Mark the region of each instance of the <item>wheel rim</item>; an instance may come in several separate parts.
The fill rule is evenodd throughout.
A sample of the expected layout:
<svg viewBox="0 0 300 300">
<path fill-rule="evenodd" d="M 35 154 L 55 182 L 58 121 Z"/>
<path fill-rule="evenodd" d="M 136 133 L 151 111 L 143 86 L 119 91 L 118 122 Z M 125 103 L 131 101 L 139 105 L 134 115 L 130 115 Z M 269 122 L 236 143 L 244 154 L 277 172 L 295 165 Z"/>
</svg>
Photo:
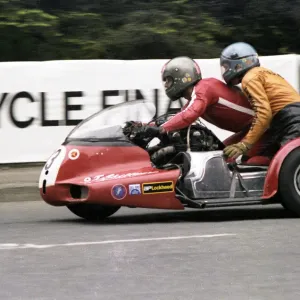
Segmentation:
<svg viewBox="0 0 300 300">
<path fill-rule="evenodd" d="M 296 170 L 294 174 L 294 186 L 299 196 L 300 194 L 300 165 L 299 165 Z"/>
</svg>

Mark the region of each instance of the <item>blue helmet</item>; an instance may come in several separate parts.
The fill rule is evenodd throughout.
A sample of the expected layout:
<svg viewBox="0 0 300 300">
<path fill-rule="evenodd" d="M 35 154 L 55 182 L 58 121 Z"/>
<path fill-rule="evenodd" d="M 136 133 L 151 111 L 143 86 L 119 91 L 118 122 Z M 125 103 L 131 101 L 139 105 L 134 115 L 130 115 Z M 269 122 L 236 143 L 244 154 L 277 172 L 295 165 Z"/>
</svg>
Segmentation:
<svg viewBox="0 0 300 300">
<path fill-rule="evenodd" d="M 220 57 L 220 61 L 221 71 L 224 81 L 229 84 L 233 81 L 231 80 L 238 78 L 240 83 L 242 79 L 246 72 L 255 67 L 261 66 L 258 57 L 257 51 L 250 45 L 246 43 L 242 42 L 238 42 L 230 45 L 225 48 L 222 52 Z"/>
</svg>

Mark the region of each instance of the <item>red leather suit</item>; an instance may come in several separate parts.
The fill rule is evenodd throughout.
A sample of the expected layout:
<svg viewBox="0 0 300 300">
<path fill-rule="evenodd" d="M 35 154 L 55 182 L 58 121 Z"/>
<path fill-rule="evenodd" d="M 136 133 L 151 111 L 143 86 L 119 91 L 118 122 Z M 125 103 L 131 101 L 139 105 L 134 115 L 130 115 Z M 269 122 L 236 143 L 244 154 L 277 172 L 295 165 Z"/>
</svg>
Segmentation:
<svg viewBox="0 0 300 300">
<path fill-rule="evenodd" d="M 254 114 L 251 105 L 247 99 L 246 96 L 236 89 L 230 88 L 220 80 L 213 78 L 207 78 L 199 81 L 195 86 L 192 95 L 191 100 L 183 107 L 181 111 L 168 121 L 162 125 L 166 131 L 172 131 L 184 128 L 190 125 L 200 117 L 218 127 L 233 132 L 240 132 L 251 124 Z"/>
</svg>

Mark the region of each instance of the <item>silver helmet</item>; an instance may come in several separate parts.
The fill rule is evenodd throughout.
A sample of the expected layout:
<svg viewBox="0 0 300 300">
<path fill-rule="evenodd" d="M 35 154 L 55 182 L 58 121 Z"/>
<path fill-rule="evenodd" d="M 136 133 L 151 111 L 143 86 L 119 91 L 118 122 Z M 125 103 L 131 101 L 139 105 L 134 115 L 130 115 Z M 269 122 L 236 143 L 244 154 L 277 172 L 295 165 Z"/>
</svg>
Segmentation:
<svg viewBox="0 0 300 300">
<path fill-rule="evenodd" d="M 166 94 L 170 99 L 174 101 L 182 97 L 185 90 L 189 87 L 193 85 L 202 79 L 201 71 L 199 65 L 192 59 L 188 57 L 183 56 L 177 57 L 170 60 L 164 65 L 161 72 L 162 74 L 162 82 L 168 81 L 166 87 L 165 85 L 165 90 Z"/>
</svg>

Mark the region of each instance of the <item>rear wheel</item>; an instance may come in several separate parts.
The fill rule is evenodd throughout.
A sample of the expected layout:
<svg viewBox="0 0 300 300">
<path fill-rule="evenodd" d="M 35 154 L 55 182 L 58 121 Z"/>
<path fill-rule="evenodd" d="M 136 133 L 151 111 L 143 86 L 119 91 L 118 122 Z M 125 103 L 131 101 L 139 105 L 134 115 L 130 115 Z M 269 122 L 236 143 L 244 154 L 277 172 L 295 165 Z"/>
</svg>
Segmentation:
<svg viewBox="0 0 300 300">
<path fill-rule="evenodd" d="M 279 178 L 279 187 L 280 195 L 283 207 L 297 214 L 298 217 L 300 217 L 300 148 L 297 148 L 291 152 L 285 159 L 281 167 Z"/>
<path fill-rule="evenodd" d="M 120 206 L 107 206 L 91 203 L 74 203 L 76 204 L 71 204 L 66 207 L 70 210 L 70 211 L 76 215 L 89 221 L 100 221 L 112 215 L 120 209 Z"/>
</svg>

